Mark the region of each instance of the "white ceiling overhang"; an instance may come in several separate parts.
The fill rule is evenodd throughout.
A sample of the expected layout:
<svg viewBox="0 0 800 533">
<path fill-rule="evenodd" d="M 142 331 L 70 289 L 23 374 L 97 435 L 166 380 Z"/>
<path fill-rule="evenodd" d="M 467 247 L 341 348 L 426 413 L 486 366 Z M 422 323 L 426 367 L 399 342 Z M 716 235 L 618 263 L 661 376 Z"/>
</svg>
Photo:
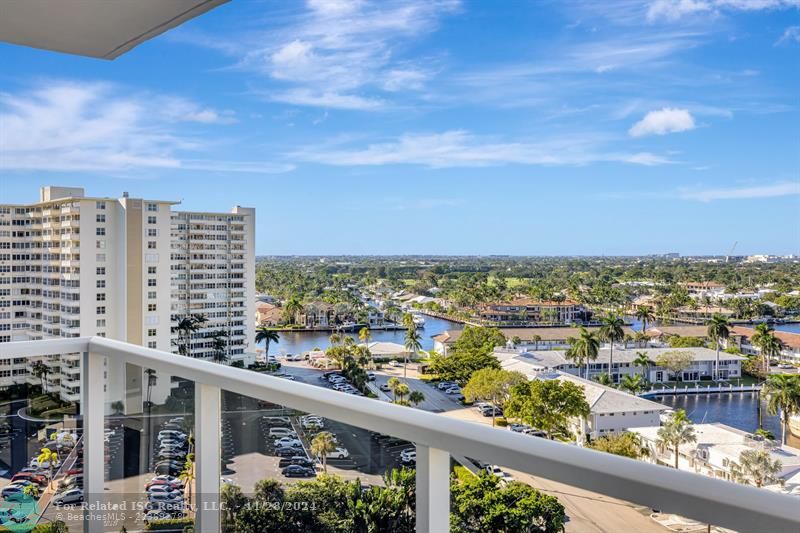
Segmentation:
<svg viewBox="0 0 800 533">
<path fill-rule="evenodd" d="M 37 48 L 104 59 L 114 59 L 144 42 L 230 0 L 3 0 L 0 4 L 0 41 Z"/>
</svg>

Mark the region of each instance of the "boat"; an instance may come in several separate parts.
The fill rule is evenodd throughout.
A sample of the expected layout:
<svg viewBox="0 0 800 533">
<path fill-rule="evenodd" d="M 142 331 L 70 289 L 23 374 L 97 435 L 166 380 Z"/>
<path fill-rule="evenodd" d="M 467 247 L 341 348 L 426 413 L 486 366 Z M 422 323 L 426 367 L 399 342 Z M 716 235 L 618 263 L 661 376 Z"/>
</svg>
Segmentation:
<svg viewBox="0 0 800 533">
<path fill-rule="evenodd" d="M 414 315 L 413 318 L 413 322 L 416 328 L 419 329 L 423 329 L 425 325 L 425 320 L 423 316 L 419 315 Z"/>
</svg>

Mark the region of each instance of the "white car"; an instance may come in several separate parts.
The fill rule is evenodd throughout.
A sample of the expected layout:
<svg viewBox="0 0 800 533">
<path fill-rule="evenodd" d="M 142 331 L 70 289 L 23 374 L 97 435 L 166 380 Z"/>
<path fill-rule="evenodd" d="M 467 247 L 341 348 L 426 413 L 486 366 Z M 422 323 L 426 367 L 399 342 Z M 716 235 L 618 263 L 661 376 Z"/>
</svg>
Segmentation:
<svg viewBox="0 0 800 533">
<path fill-rule="evenodd" d="M 66 504 L 82 502 L 84 494 L 82 489 L 78 488 L 74 488 L 66 491 L 55 496 L 52 501 L 55 505 L 60 506 Z"/>
<path fill-rule="evenodd" d="M 158 439 L 161 440 L 165 439 L 184 440 L 187 438 L 186 434 L 180 431 L 176 430 L 161 430 L 158 434 Z"/>
<path fill-rule="evenodd" d="M 400 458 L 401 462 L 406 464 L 411 463 L 416 463 L 416 449 L 405 449 L 400 454 Z"/>
<path fill-rule="evenodd" d="M 395 360 L 390 360 L 388 364 L 393 367 L 398 367 L 402 365 L 397 361 Z"/>
<path fill-rule="evenodd" d="M 182 495 L 182 491 L 173 488 L 167 485 L 153 485 L 147 489 L 148 495 L 157 494 L 163 494 L 169 496 L 170 498 L 174 498 Z"/>
<path fill-rule="evenodd" d="M 147 513 L 144 517 L 144 521 L 146 524 L 152 521 L 157 520 L 165 520 L 174 518 L 173 514 L 164 511 L 152 510 L 147 512 Z"/>
<path fill-rule="evenodd" d="M 303 444 L 298 439 L 286 436 L 288 437 L 283 437 L 274 441 L 274 445 L 276 448 L 281 447 L 299 447 Z"/>
<path fill-rule="evenodd" d="M 174 485 L 183 485 L 183 482 L 178 477 L 167 475 L 157 475 L 150 480 L 153 482 L 165 482 Z"/>
<path fill-rule="evenodd" d="M 302 361 L 303 359 L 303 355 L 301 354 L 295 354 L 291 355 L 287 355 L 286 358 L 287 361 Z"/>
<path fill-rule="evenodd" d="M 310 418 L 308 419 L 302 419 L 301 423 L 304 429 L 324 429 L 324 421 L 320 418 Z"/>
<path fill-rule="evenodd" d="M 341 459 L 348 458 L 350 454 L 348 450 L 344 448 L 338 447 L 331 451 L 327 453 L 326 457 L 329 459 Z"/>
<path fill-rule="evenodd" d="M 459 394 L 461 393 L 461 389 L 459 387 L 455 386 L 445 390 L 446 394 L 451 394 L 449 395 L 455 394 Z"/>
<path fill-rule="evenodd" d="M 498 466 L 494 465 L 489 465 L 485 468 L 487 472 L 493 475 L 502 482 L 507 482 L 513 480 L 512 476 L 504 471 Z"/>
<path fill-rule="evenodd" d="M 179 503 L 183 501 L 182 496 L 178 495 L 174 496 L 170 494 L 162 493 L 148 493 L 148 500 L 151 502 L 160 502 Z"/>
<path fill-rule="evenodd" d="M 269 429 L 268 435 L 271 437 L 292 437 L 292 438 L 296 437 L 295 431 L 290 428 L 282 427 L 274 427 Z"/>
</svg>

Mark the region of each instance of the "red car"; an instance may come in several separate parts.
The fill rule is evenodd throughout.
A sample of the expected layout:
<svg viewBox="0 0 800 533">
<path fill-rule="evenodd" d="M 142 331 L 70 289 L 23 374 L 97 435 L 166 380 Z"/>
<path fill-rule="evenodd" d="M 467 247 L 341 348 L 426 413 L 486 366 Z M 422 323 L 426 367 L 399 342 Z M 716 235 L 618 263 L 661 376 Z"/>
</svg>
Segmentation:
<svg viewBox="0 0 800 533">
<path fill-rule="evenodd" d="M 83 470 L 80 468 L 75 469 L 67 470 L 66 475 L 70 476 L 79 474 L 83 474 Z"/>
<path fill-rule="evenodd" d="M 164 480 L 157 480 L 159 479 L 148 482 L 145 486 L 145 491 L 149 490 L 152 486 L 168 486 L 172 489 L 178 489 L 181 487 L 180 483 L 171 482 Z"/>
<path fill-rule="evenodd" d="M 41 486 L 47 486 L 48 482 L 47 478 L 43 475 L 26 472 L 22 472 L 14 475 L 11 479 L 11 483 L 18 481 L 26 480 L 31 482 L 36 483 Z"/>
</svg>

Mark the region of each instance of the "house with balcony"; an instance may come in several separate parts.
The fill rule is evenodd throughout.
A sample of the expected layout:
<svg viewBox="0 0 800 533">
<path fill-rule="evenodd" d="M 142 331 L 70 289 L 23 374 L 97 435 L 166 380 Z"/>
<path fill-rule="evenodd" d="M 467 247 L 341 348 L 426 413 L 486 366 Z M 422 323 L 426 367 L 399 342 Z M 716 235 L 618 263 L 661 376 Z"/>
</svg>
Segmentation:
<svg viewBox="0 0 800 533">
<path fill-rule="evenodd" d="M 707 348 L 632 348 L 626 349 L 616 346 L 613 353 L 613 364 L 612 379 L 617 383 L 624 375 L 644 375 L 650 383 L 662 383 L 678 379 L 682 381 L 700 381 L 704 379 L 711 379 L 716 359 L 716 352 Z M 524 373 L 543 373 L 556 371 L 577 376 L 586 377 L 587 367 L 584 363 L 579 369 L 572 360 L 566 359 L 564 350 L 533 350 L 522 348 L 498 348 L 493 352 L 504 368 L 511 370 L 520 370 Z M 719 367 L 719 379 L 733 379 L 741 377 L 741 362 L 746 359 L 739 355 L 720 352 Z M 657 365 L 656 361 L 666 352 L 681 351 L 691 356 L 691 364 L 676 374 L 672 371 Z M 596 360 L 588 362 L 588 378 L 592 379 L 599 375 L 608 373 L 611 351 L 607 346 L 600 349 Z M 640 352 L 646 354 L 651 363 L 646 369 L 633 364 Z"/>
<path fill-rule="evenodd" d="M 790 478 L 800 473 L 800 450 L 720 423 L 693 424 L 696 442 L 680 444 L 678 467 L 683 470 L 727 481 L 735 481 L 732 470 L 734 464 L 739 464 L 741 452 L 752 449 L 767 451 L 771 459 L 780 461 L 781 467 L 778 477 L 784 479 Z M 630 430 L 640 436 L 643 445 L 650 453 L 643 460 L 666 466 L 675 467 L 675 450 L 664 446 L 659 441 L 657 426 L 631 428 Z"/>
<path fill-rule="evenodd" d="M 509 325 L 535 325 L 539 324 L 556 325 L 567 325 L 575 323 L 583 323 L 589 319 L 590 313 L 579 303 L 573 300 L 556 301 L 540 300 L 529 298 L 517 298 L 507 302 L 499 302 L 484 304 L 477 309 L 476 317 L 484 323 L 498 326 Z"/>
<path fill-rule="evenodd" d="M 760 355 L 760 348 L 752 344 L 750 339 L 757 332 L 754 328 L 739 326 L 732 327 L 732 334 L 728 341 L 728 345 L 733 345 L 740 349 L 744 354 L 751 355 Z M 781 357 L 788 362 L 796 363 L 800 363 L 800 334 L 776 330 L 772 332 L 774 336 L 780 340 L 783 344 L 783 349 L 781 353 Z"/>
</svg>

